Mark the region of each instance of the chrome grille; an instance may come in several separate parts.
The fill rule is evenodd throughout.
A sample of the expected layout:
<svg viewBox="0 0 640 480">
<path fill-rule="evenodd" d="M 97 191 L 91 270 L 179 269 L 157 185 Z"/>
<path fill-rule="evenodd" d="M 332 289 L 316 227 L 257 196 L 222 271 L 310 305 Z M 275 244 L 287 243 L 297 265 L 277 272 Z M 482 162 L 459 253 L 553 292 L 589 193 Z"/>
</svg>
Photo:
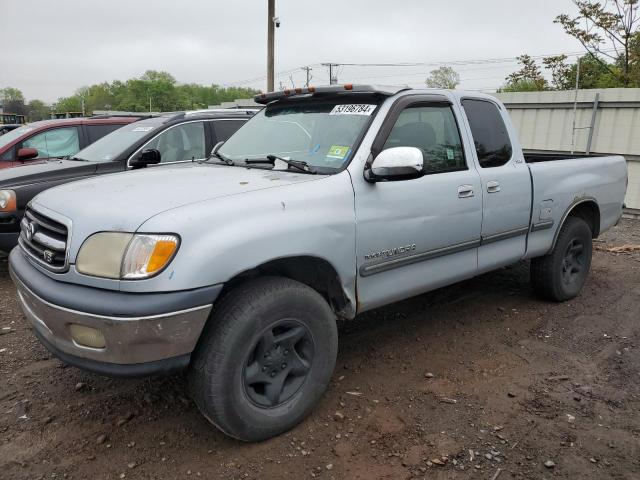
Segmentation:
<svg viewBox="0 0 640 480">
<path fill-rule="evenodd" d="M 32 208 L 27 208 L 23 219 L 21 223 L 21 231 L 19 239 L 19 243 L 24 252 L 35 261 L 44 267 L 55 272 L 61 272 L 67 269 L 66 255 L 67 247 L 68 231 L 66 226 L 41 214 L 36 212 Z"/>
</svg>

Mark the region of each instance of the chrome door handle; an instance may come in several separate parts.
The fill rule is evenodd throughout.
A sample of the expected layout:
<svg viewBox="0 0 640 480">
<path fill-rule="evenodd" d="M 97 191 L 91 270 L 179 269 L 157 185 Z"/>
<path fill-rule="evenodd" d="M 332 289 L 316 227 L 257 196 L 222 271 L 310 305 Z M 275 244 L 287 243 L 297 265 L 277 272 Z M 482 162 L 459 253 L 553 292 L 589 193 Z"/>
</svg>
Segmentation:
<svg viewBox="0 0 640 480">
<path fill-rule="evenodd" d="M 474 193 L 473 186 L 471 185 L 460 185 L 457 190 L 459 199 L 460 198 L 467 198 L 474 197 Z"/>
<path fill-rule="evenodd" d="M 490 193 L 495 193 L 500 192 L 501 188 L 499 182 L 497 181 L 489 181 L 487 184 L 487 192 Z"/>
</svg>

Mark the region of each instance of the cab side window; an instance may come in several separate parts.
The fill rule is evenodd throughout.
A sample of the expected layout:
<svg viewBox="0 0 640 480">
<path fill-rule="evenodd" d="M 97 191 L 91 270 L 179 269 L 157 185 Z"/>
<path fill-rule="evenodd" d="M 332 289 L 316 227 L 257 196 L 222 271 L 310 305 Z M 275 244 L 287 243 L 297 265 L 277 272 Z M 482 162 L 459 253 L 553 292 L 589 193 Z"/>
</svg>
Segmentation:
<svg viewBox="0 0 640 480">
<path fill-rule="evenodd" d="M 69 155 L 73 155 L 79 151 L 79 142 L 78 131 L 76 127 L 69 127 L 67 128 L 60 128 L 48 130 L 35 135 L 22 142 L 22 148 L 33 148 L 37 149 L 39 154 L 37 158 L 60 157 Z"/>
<path fill-rule="evenodd" d="M 463 170 L 467 169 L 462 142 L 452 109 L 449 105 L 418 105 L 410 106 L 401 112 L 395 124 L 388 137 L 383 149 L 406 146 L 419 148 L 423 153 L 425 170 L 427 174 L 432 174 Z"/>
<path fill-rule="evenodd" d="M 203 122 L 190 122 L 171 127 L 146 144 L 142 149 L 157 149 L 161 154 L 161 163 L 166 163 L 196 160 L 205 158 L 205 135 Z"/>
<path fill-rule="evenodd" d="M 513 151 L 508 132 L 497 106 L 492 102 L 480 100 L 469 100 L 462 100 L 462 102 L 471 130 L 479 162 L 482 168 L 489 168 L 498 167 L 506 164 L 511 160 Z"/>
</svg>

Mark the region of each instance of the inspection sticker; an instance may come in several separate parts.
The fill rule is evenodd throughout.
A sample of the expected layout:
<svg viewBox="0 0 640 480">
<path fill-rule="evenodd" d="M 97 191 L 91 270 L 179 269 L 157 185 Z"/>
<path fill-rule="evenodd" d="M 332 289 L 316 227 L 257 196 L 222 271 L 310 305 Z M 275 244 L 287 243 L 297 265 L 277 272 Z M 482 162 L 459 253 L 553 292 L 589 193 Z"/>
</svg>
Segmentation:
<svg viewBox="0 0 640 480">
<path fill-rule="evenodd" d="M 135 128 L 131 131 L 136 132 L 148 132 L 154 129 L 154 127 L 140 127 L 140 126 Z"/>
<path fill-rule="evenodd" d="M 342 160 L 349 154 L 350 147 L 346 146 L 332 145 L 329 149 L 328 153 L 327 153 L 326 157 L 331 158 Z"/>
<path fill-rule="evenodd" d="M 330 115 L 359 115 L 370 116 L 378 105 L 360 104 L 345 104 L 343 105 L 336 105 L 330 113 Z"/>
<path fill-rule="evenodd" d="M 454 150 L 450 148 L 448 148 L 446 149 L 447 159 L 450 160 L 454 160 L 455 157 Z"/>
</svg>

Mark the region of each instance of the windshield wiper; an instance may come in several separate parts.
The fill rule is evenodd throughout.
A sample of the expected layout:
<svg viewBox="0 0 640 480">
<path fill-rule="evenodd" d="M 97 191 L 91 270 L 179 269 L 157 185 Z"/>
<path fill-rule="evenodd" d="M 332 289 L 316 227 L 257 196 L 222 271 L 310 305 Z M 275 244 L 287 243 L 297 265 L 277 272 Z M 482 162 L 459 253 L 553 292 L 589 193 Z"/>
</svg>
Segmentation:
<svg viewBox="0 0 640 480">
<path fill-rule="evenodd" d="M 217 152 L 212 152 L 209 157 L 204 160 L 205 162 L 208 161 L 213 158 L 217 158 L 218 159 L 225 163 L 226 165 L 233 166 L 235 165 L 234 161 L 230 159 L 225 157 L 219 153 Z"/>
<path fill-rule="evenodd" d="M 80 161 L 85 161 L 87 160 L 83 159 L 70 155 L 65 155 L 67 156 L 59 156 L 54 158 L 61 160 Z"/>
<path fill-rule="evenodd" d="M 275 161 L 279 160 L 285 163 L 289 166 L 296 168 L 298 170 L 308 174 L 318 174 L 317 170 L 311 165 L 304 161 L 296 160 L 286 159 L 282 157 L 274 155 L 268 155 L 263 159 L 246 159 L 244 164 L 252 164 L 267 163 L 271 164 L 275 166 Z"/>
</svg>

